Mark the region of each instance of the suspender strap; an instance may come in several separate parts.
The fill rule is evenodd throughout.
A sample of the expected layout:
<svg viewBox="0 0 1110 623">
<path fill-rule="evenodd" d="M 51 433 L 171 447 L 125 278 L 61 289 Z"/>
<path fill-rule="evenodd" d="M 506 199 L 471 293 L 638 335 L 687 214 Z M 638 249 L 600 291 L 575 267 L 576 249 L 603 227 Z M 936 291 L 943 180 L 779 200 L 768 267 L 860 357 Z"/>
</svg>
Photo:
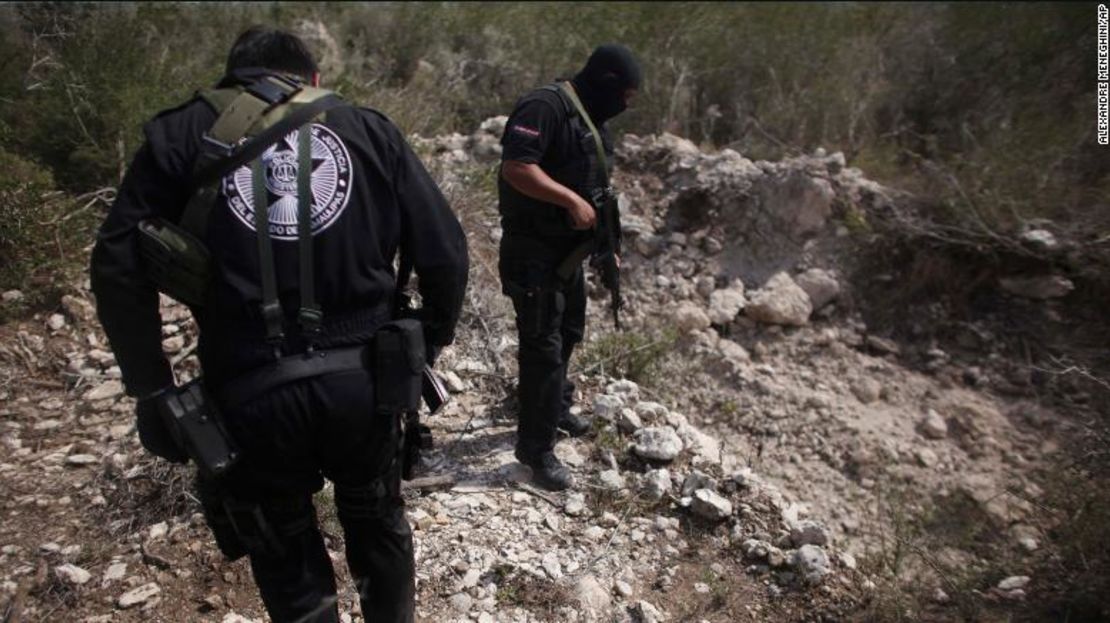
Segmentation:
<svg viewBox="0 0 1110 623">
<path fill-rule="evenodd" d="M 265 181 L 265 166 L 261 158 L 256 158 L 251 165 L 253 190 L 252 194 L 255 212 L 255 225 L 262 286 L 261 312 L 265 325 L 267 341 L 274 345 L 283 339 L 283 315 L 278 297 L 272 245 L 270 240 L 268 211 L 269 207 L 268 194 Z"/>
<path fill-rule="evenodd" d="M 598 161 L 602 170 L 602 180 L 606 186 L 608 185 L 609 169 L 608 163 L 600 134 L 584 108 L 573 87 L 570 82 L 563 82 L 559 84 L 563 91 L 571 101 L 581 118 L 586 124 L 592 134 L 597 152 Z"/>
<path fill-rule="evenodd" d="M 314 287 L 314 275 L 313 238 L 311 212 L 313 200 L 312 183 L 312 124 L 310 123 L 298 128 L 298 159 L 297 182 L 298 224 L 300 288 L 301 305 L 298 314 L 298 320 L 302 330 L 309 343 L 309 348 L 313 348 L 313 341 L 319 332 L 322 320 L 322 312 L 316 301 Z"/>
</svg>

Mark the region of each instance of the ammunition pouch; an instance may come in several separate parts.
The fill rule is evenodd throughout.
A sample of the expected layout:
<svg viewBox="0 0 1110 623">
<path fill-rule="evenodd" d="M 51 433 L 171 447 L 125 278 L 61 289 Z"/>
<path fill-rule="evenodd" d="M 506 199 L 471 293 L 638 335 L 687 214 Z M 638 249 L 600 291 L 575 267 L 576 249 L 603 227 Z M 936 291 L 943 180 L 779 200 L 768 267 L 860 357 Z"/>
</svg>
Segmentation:
<svg viewBox="0 0 1110 623">
<path fill-rule="evenodd" d="M 158 396 L 157 409 L 175 441 L 195 463 L 203 476 L 215 478 L 225 474 L 238 461 L 239 455 L 232 439 L 227 433 L 218 410 L 200 379 L 196 379 L 184 385 L 165 391 Z"/>
<path fill-rule="evenodd" d="M 194 307 L 202 305 L 211 275 L 209 252 L 203 243 L 183 228 L 158 218 L 142 220 L 138 225 L 140 253 L 143 257 L 147 276 L 158 289 L 182 303 Z"/>
</svg>

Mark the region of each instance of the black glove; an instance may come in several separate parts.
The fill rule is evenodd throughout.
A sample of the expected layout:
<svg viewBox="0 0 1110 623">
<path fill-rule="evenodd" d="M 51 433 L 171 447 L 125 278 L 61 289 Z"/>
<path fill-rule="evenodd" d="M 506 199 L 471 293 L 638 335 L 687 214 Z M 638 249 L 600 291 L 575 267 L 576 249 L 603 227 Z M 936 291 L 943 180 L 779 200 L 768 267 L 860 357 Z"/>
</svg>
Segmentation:
<svg viewBox="0 0 1110 623">
<path fill-rule="evenodd" d="M 137 428 L 141 444 L 149 452 L 166 460 L 176 463 L 187 463 L 188 455 L 179 446 L 168 429 L 159 411 L 157 403 L 163 393 L 171 387 L 147 396 L 137 401 L 135 410 L 137 421 Z"/>
</svg>

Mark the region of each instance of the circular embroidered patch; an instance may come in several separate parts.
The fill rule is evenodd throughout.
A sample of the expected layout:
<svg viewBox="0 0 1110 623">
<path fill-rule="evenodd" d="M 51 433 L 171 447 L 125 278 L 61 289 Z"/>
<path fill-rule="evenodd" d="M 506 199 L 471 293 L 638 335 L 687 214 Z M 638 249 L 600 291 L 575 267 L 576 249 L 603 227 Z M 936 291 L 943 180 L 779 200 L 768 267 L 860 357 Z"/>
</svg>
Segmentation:
<svg viewBox="0 0 1110 623">
<path fill-rule="evenodd" d="M 312 166 L 311 185 L 312 196 L 311 211 L 312 235 L 319 234 L 337 220 L 349 201 L 352 174 L 349 154 L 344 144 L 331 130 L 322 125 L 312 124 L 311 157 Z M 281 240 L 296 240 L 298 235 L 297 216 L 297 176 L 299 167 L 297 153 L 298 130 L 294 130 L 262 154 L 266 180 L 270 237 Z M 243 165 L 223 179 L 223 192 L 232 211 L 245 226 L 254 232 L 256 203 L 250 165 Z"/>
</svg>

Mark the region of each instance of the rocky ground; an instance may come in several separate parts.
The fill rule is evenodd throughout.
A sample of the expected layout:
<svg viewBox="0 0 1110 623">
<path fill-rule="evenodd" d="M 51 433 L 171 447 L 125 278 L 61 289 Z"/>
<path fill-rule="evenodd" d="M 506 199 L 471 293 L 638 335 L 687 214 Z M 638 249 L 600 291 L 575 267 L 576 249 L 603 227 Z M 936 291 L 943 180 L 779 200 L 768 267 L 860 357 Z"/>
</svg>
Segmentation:
<svg viewBox="0 0 1110 623">
<path fill-rule="evenodd" d="M 417 549 L 420 621 L 719 621 L 872 620 L 876 592 L 885 590 L 892 549 L 927 548 L 899 528 L 900 515 L 926 512 L 954 536 L 898 571 L 931 599 L 919 618 L 941 620 L 957 617 L 955 571 L 986 569 L 974 590 L 1001 609 L 1020 603 L 1033 582 L 1025 573 L 1043 535 L 1027 516 L 1041 492 L 1030 479 L 1067 430 L 1059 415 L 1032 400 L 1007 361 L 946 352 L 936 342 L 904 343 L 870 331 L 861 318 L 861 284 L 852 280 L 860 219 L 898 203 L 900 194 L 868 180 L 839 154 L 817 154 L 776 162 L 753 162 L 730 150 L 708 153 L 677 137 L 625 137 L 619 151 L 625 242 L 626 331 L 611 330 L 606 293 L 592 286 L 589 335 L 576 360 L 578 411 L 595 419 L 594 435 L 561 443 L 557 452 L 575 471 L 579 485 L 561 494 L 536 490 L 512 455 L 515 353 L 511 309 L 496 282 L 497 213 L 488 183 L 503 119 L 493 119 L 473 134 L 414 141 L 458 206 L 468 232 L 473 264 L 467 308 L 457 344 L 443 352 L 439 368 L 455 397 L 443 414 L 430 420 L 438 444 L 420 467 L 421 482 L 406 493 Z M 187 471 L 148 459 L 138 445 L 127 400 L 83 284 L 75 284 L 57 307 L 0 326 L 0 495 L 5 502 L 0 530 L 0 587 L 7 621 L 244 621 L 265 619 L 245 562 L 223 562 L 198 514 Z M 185 309 L 164 300 L 164 345 L 182 380 L 196 373 L 193 326 Z M 321 521 L 341 580 L 346 581 L 340 532 L 325 489 L 318 498 Z M 349 581 L 339 595 L 345 618 L 362 621 Z M 999 287 L 1026 298 L 1039 294 L 1010 282 Z M 20 306 L 20 293 L 10 292 L 2 304 Z"/>
</svg>

